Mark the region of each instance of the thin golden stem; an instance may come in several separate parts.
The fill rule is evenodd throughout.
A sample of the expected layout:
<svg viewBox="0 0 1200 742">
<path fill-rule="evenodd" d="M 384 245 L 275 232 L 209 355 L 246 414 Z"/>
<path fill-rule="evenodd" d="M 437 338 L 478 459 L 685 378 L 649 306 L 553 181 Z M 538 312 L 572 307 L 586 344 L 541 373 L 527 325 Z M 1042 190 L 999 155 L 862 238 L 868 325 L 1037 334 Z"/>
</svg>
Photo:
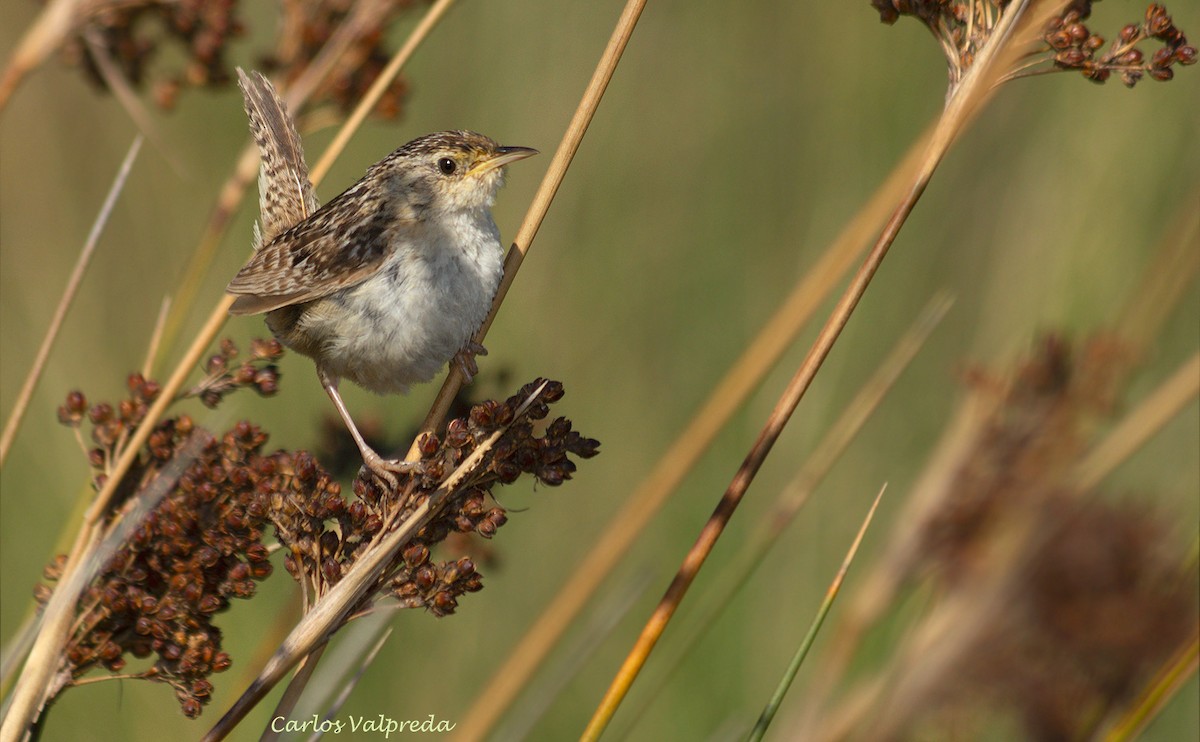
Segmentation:
<svg viewBox="0 0 1200 742">
<path fill-rule="evenodd" d="M 1143 445 L 1184 407 L 1200 394 L 1200 352 L 1196 352 L 1114 428 L 1105 439 L 1095 446 L 1079 464 L 1075 472 L 1075 483 L 1080 493 L 1092 489 L 1114 469 Z"/>
<path fill-rule="evenodd" d="M 809 352 L 781 396 L 763 428 L 689 552 L 614 679 L 583 734 L 584 741 L 598 739 L 641 670 L 759 470 L 859 302 L 899 232 L 952 143 L 994 91 L 994 82 L 1024 44 L 1017 42 L 1017 21 L 1022 19 L 1031 0 L 1011 4 L 1001 18 L 991 38 L 951 96 L 930 140 L 929 148 L 911 186 L 831 314 Z M 1028 19 L 1025 28 L 1040 28 L 1041 12 L 1037 18 Z"/>
<path fill-rule="evenodd" d="M 601 583 L 609 575 L 721 431 L 780 358 L 849 269 L 876 231 L 924 155 L 925 142 L 918 142 L 824 252 L 818 262 L 806 272 L 723 377 L 680 434 L 659 459 L 653 470 L 637 485 L 565 585 L 560 586 L 552 602 L 509 653 L 504 663 L 495 671 L 457 729 L 467 739 L 479 739 L 525 684 Z"/>
<path fill-rule="evenodd" d="M 835 600 L 840 593 L 849 569 L 855 558 L 867 531 L 873 519 L 887 487 L 886 482 L 881 488 L 872 504 L 848 550 L 837 572 L 827 589 L 826 594 L 807 632 L 762 714 L 748 738 L 748 742 L 759 742 L 764 736 L 775 716 L 795 678 Z"/>
<path fill-rule="evenodd" d="M 726 564 L 717 581 L 706 590 L 699 605 L 693 609 L 693 619 L 685 636 L 676 638 L 671 647 L 672 656 L 660 665 L 661 672 L 652 687 L 660 689 L 687 656 L 688 652 L 729 606 L 736 604 L 735 597 L 799 513 L 810 497 L 884 399 L 900 376 L 916 356 L 951 305 L 951 299 L 945 294 L 935 297 L 900 339 L 868 380 L 845 407 L 790 482 L 779 495 L 771 511 L 765 515 L 755 533 Z M 634 725 L 646 705 L 629 722 Z"/>
<path fill-rule="evenodd" d="M 492 308 L 473 340 L 481 345 L 504 300 L 577 151 L 645 6 L 647 0 L 628 0 L 588 84 L 525 216 L 505 260 L 504 273 L 494 298 Z M 450 371 L 408 452 L 407 459 L 416 460 L 418 443 L 422 434 L 433 431 L 444 418 L 463 380 L 462 372 L 452 363 Z"/>
<path fill-rule="evenodd" d="M 50 0 L 19 41 L 0 79 L 0 112 L 4 109 L 25 75 L 36 67 L 55 50 L 61 47 L 61 42 L 73 27 L 84 0 Z"/>
<path fill-rule="evenodd" d="M 117 199 L 124 187 L 133 164 L 141 148 L 142 137 L 138 136 L 131 145 L 117 173 L 72 271 L 49 326 L 7 420 L 3 433 L 0 437 L 0 468 L 6 460 L 17 431 L 24 416 L 66 316 L 83 280 L 99 239 L 107 223 Z"/>
</svg>

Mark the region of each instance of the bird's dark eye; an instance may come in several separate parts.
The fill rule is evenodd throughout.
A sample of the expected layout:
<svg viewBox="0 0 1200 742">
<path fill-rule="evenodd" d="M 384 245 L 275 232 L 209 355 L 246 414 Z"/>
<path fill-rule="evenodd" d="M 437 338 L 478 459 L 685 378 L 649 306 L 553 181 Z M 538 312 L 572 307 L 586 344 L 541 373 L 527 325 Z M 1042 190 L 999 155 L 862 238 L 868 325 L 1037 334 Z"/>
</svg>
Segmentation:
<svg viewBox="0 0 1200 742">
<path fill-rule="evenodd" d="M 457 167 L 457 163 L 452 158 L 444 157 L 437 160 L 437 166 L 441 173 L 445 175 L 450 175 L 454 173 Z"/>
</svg>

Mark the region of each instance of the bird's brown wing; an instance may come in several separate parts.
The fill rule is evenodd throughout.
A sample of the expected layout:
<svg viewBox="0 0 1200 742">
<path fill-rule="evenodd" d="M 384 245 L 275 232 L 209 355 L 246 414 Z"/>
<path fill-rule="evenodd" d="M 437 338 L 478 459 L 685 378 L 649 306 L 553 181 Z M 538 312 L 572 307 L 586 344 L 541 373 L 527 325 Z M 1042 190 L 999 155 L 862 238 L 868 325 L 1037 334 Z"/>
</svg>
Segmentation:
<svg viewBox="0 0 1200 742">
<path fill-rule="evenodd" d="M 388 253 L 393 231 L 407 224 L 388 217 L 378 198 L 371 197 L 372 189 L 364 180 L 332 200 L 314 214 L 261 247 L 231 281 L 225 291 L 238 296 L 229 311 L 236 315 L 262 313 L 283 307 L 314 300 L 362 282 L 379 270 Z"/>
</svg>

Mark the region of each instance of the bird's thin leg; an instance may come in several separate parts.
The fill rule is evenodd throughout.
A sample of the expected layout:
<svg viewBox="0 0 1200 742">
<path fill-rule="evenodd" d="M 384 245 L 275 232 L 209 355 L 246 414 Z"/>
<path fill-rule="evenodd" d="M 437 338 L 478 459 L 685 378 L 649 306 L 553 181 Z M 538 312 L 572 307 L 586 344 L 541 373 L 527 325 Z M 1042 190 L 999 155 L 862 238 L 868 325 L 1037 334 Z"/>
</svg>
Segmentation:
<svg viewBox="0 0 1200 742">
<path fill-rule="evenodd" d="M 318 374 L 323 387 L 333 402 L 359 449 L 367 468 L 378 475 L 394 487 L 397 483 L 391 472 L 406 473 L 416 468 L 416 464 L 402 460 L 392 460 L 383 458 L 368 445 L 360 433 L 342 399 L 338 390 L 339 379 L 318 368 Z"/>
<path fill-rule="evenodd" d="M 470 383 L 478 372 L 478 367 L 475 361 L 475 356 L 480 355 L 487 355 L 489 351 L 482 345 L 470 339 L 454 357 L 453 362 L 463 375 L 465 383 Z"/>
</svg>

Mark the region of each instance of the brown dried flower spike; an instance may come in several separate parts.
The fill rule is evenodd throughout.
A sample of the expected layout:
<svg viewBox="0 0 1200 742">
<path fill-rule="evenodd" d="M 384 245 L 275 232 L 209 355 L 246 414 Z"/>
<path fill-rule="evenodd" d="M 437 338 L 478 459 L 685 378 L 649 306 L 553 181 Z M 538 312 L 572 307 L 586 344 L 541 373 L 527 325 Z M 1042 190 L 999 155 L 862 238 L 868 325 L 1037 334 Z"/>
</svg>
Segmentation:
<svg viewBox="0 0 1200 742">
<path fill-rule="evenodd" d="M 1189 45 L 1183 32 L 1175 26 L 1165 7 L 1156 3 L 1149 5 L 1141 23 L 1125 25 L 1107 52 L 1099 53 L 1106 39 L 1091 32 L 1083 23 L 1091 14 L 1093 0 L 1075 0 L 1066 5 L 1061 14 L 1051 19 L 1043 36 L 1047 48 L 1032 53 L 1025 63 L 1009 74 L 1008 79 L 1059 70 L 1078 70 L 1091 80 L 1102 83 L 1115 73 L 1131 88 L 1145 75 L 1160 81 L 1172 80 L 1174 64 L 1189 65 L 1196 61 L 1196 48 Z M 947 58 L 952 89 L 959 82 L 991 35 L 1005 8 L 1009 6 L 1008 0 L 871 0 L 884 22 L 892 25 L 902 15 L 914 16 L 928 27 L 940 44 Z M 1152 39 L 1163 45 L 1149 56 L 1137 46 Z"/>
</svg>

